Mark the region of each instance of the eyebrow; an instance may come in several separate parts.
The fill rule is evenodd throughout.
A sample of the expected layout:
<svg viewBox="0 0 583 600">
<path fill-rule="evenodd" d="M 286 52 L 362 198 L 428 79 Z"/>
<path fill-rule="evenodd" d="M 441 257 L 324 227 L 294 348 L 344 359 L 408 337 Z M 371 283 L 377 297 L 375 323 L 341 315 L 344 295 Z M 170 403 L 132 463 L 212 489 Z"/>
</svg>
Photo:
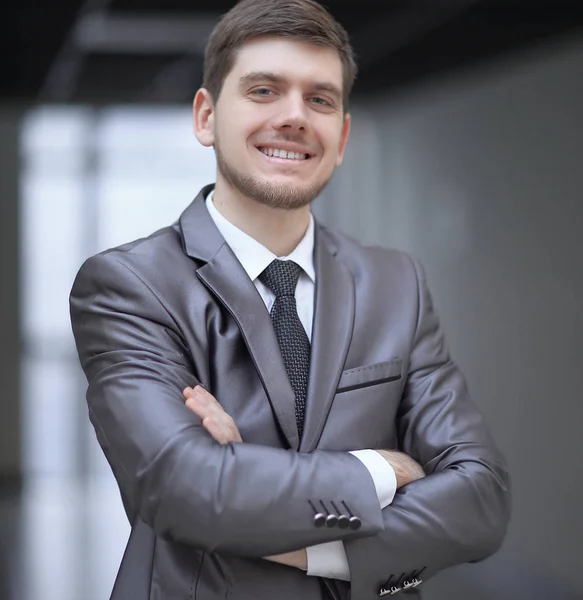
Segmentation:
<svg viewBox="0 0 583 600">
<path fill-rule="evenodd" d="M 240 87 L 243 88 L 256 83 L 268 81 L 273 83 L 277 83 L 281 84 L 286 83 L 286 78 L 273 72 L 261 71 L 254 71 L 245 75 L 240 78 Z M 317 91 L 328 92 L 335 96 L 338 100 L 342 98 L 342 91 L 334 84 L 327 82 L 316 82 L 312 87 Z"/>
</svg>

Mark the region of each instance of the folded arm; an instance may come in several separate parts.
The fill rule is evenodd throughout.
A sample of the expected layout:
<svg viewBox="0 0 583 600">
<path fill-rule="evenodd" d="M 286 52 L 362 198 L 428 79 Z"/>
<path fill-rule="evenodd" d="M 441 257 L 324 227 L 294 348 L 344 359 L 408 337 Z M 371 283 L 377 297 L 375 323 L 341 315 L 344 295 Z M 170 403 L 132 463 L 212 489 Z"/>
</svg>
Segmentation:
<svg viewBox="0 0 583 600">
<path fill-rule="evenodd" d="M 219 444 L 205 430 L 199 418 L 185 406 L 181 390 L 198 383 L 187 350 L 180 341 L 173 319 L 145 283 L 112 253 L 91 258 L 80 271 L 71 293 L 71 317 L 80 360 L 89 382 L 87 397 L 92 423 L 119 485 L 129 517 L 143 519 L 159 535 L 212 551 L 258 557 L 276 554 L 325 542 L 373 535 L 382 529 L 381 512 L 371 478 L 356 458 L 347 453 L 318 451 L 306 454 L 250 444 Z M 340 503 L 344 499 L 357 515 L 365 514 L 360 530 L 316 528 L 308 501 L 318 502 L 322 498 Z"/>
<path fill-rule="evenodd" d="M 350 452 L 359 459 L 370 473 L 374 484 L 381 509 L 391 504 L 397 489 L 425 476 L 423 469 L 412 459 L 399 451 L 377 450 L 370 449 Z M 307 571 L 308 575 L 319 576 L 337 579 L 350 580 L 349 568 L 342 541 L 334 541 L 282 554 L 264 557 L 268 560 Z M 183 392 L 186 406 L 200 418 L 203 426 L 219 444 L 240 443 L 244 442 L 233 418 L 225 411 L 216 398 L 201 386 L 194 388 L 187 387 Z"/>
<path fill-rule="evenodd" d="M 462 376 L 449 356 L 421 267 L 416 264 L 419 286 L 419 310 L 417 327 L 413 341 L 408 379 L 398 415 L 399 448 L 422 465 L 427 476 L 404 487 L 397 493 L 391 505 L 383 510 L 384 531 L 365 540 L 348 540 L 344 543 L 350 567 L 353 596 L 364 599 L 378 597 L 380 589 L 403 588 L 416 574 L 424 580 L 442 569 L 457 564 L 483 559 L 498 549 L 504 536 L 509 518 L 509 485 L 506 465 L 487 429 L 481 414 L 471 401 Z"/>
</svg>

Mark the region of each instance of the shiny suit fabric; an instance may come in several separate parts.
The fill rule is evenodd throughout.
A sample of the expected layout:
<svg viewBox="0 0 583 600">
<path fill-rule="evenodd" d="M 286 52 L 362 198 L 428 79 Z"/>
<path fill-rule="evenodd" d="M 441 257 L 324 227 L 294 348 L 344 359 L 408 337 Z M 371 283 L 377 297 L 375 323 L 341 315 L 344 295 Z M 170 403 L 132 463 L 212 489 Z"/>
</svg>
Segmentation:
<svg viewBox="0 0 583 600">
<path fill-rule="evenodd" d="M 207 185 L 175 224 L 144 238 L 89 258 L 80 270 L 71 293 L 71 319 L 80 360 L 89 383 L 87 397 L 90 418 L 119 486 L 132 531 L 112 595 L 113 600 L 263 600 L 319 600 L 323 598 L 367 600 L 382 596 L 387 580 L 408 596 L 417 598 L 424 585 L 404 586 L 417 573 L 423 581 L 450 565 L 483 559 L 499 547 L 508 521 L 509 492 L 506 466 L 466 388 L 462 375 L 449 355 L 421 266 L 405 253 L 364 245 L 317 224 L 315 245 L 316 289 L 311 361 L 303 436 L 299 439 L 294 412 L 294 399 L 267 309 L 254 286 L 211 220 L 203 200 L 213 187 Z M 398 448 L 418 460 L 429 476 L 399 490 L 392 504 L 381 511 L 370 474 L 348 451 L 366 448 Z M 334 540 L 344 541 L 352 583 L 309 577 L 302 571 L 263 560 L 267 556 Z M 245 443 L 220 446 L 205 431 L 197 417 L 183 404 L 182 389 L 202 382 L 235 420 Z M 359 529 L 315 526 L 313 505 L 345 507 L 363 524 Z"/>
</svg>

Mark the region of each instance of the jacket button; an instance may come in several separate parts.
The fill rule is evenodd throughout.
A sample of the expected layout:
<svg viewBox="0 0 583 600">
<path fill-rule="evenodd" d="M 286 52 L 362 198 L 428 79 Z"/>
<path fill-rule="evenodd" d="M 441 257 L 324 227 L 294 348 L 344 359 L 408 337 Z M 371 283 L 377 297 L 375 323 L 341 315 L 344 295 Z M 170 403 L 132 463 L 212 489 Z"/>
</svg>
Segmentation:
<svg viewBox="0 0 583 600">
<path fill-rule="evenodd" d="M 321 513 L 317 513 L 314 517 L 314 523 L 315 527 L 319 528 L 324 526 L 326 523 L 326 517 L 325 515 Z"/>
<path fill-rule="evenodd" d="M 328 528 L 332 528 L 336 526 L 338 523 L 338 517 L 334 514 L 329 514 L 327 518 L 326 519 L 326 525 Z"/>
<path fill-rule="evenodd" d="M 328 528 L 332 528 L 336 526 L 338 522 L 338 518 L 335 514 L 330 512 L 322 500 L 320 500 L 320 504 L 324 510 L 327 516 L 325 519 L 325 523 Z"/>
<path fill-rule="evenodd" d="M 350 524 L 350 520 L 348 516 L 346 515 L 340 515 L 338 518 L 338 526 L 340 529 L 344 529 L 348 528 Z"/>
<path fill-rule="evenodd" d="M 330 501 L 333 508 L 338 516 L 338 521 L 337 525 L 340 529 L 344 529 L 349 527 L 349 518 L 340 511 L 334 501 Z"/>
</svg>

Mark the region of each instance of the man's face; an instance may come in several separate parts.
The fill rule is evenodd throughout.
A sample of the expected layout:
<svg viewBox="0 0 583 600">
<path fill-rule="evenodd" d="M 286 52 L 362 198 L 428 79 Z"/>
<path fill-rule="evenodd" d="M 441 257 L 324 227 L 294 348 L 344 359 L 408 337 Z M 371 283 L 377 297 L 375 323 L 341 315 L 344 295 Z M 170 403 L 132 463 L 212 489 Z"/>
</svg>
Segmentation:
<svg viewBox="0 0 583 600">
<path fill-rule="evenodd" d="M 341 164 L 350 126 L 350 117 L 343 112 L 342 93 L 343 76 L 341 60 L 334 49 L 275 36 L 254 39 L 239 49 L 233 68 L 226 78 L 218 101 L 210 114 L 207 142 L 215 147 L 220 178 L 235 191 L 273 208 L 295 209 L 307 205 L 319 194 L 329 180 L 336 166 Z"/>
</svg>

